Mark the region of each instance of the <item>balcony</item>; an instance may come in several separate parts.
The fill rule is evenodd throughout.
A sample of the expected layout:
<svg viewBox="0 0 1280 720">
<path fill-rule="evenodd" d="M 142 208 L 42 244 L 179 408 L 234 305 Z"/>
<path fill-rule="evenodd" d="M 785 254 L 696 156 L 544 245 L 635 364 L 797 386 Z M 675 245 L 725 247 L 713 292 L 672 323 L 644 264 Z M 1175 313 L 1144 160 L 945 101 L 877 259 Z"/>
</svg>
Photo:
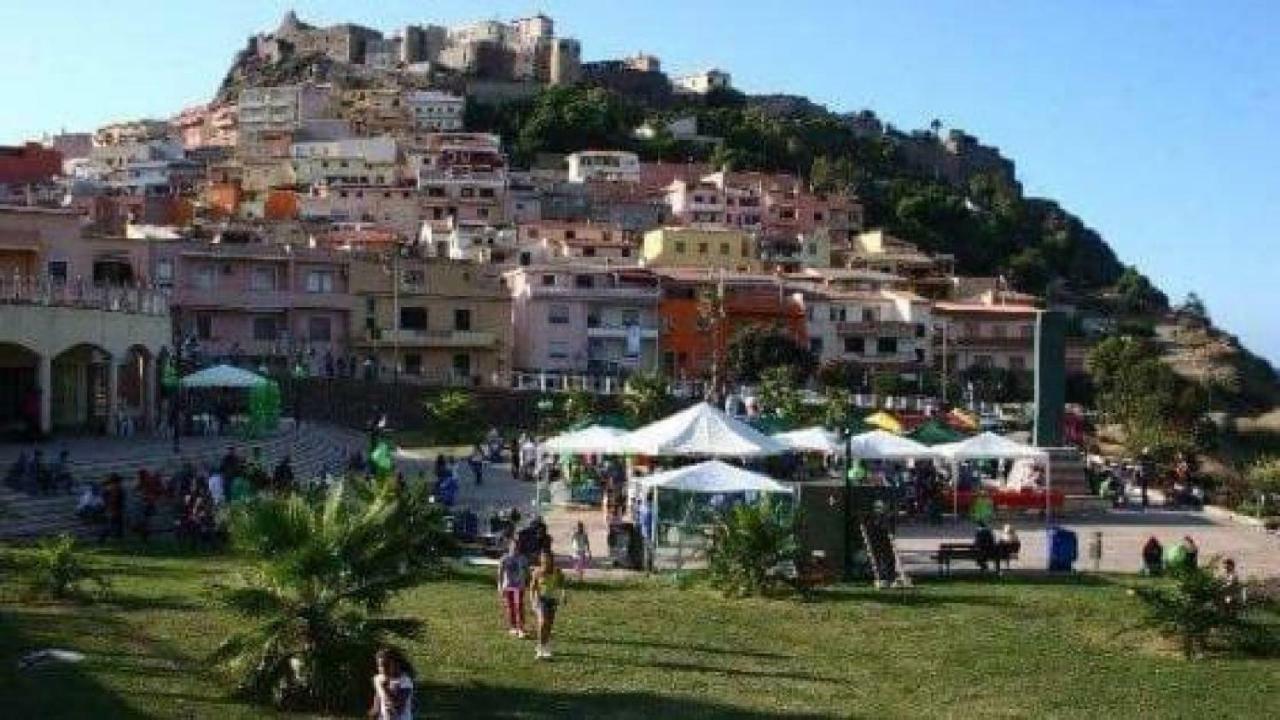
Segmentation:
<svg viewBox="0 0 1280 720">
<path fill-rule="evenodd" d="M 98 310 L 142 315 L 167 316 L 169 312 L 169 298 L 163 291 L 151 289 L 97 286 L 52 280 L 47 277 L 20 276 L 0 279 L 0 305 L 28 305 Z"/>
<path fill-rule="evenodd" d="M 852 321 L 852 322 L 836 322 L 836 334 L 842 336 L 868 336 L 910 338 L 917 336 L 917 324 L 901 321 Z"/>
<path fill-rule="evenodd" d="M 626 339 L 635 326 L 619 323 L 603 323 L 588 317 L 587 328 L 587 338 L 616 339 Z M 657 340 L 659 336 L 659 328 L 651 326 L 640 326 L 639 331 L 639 337 L 643 340 Z"/>
<path fill-rule="evenodd" d="M 595 287 L 530 285 L 530 294 L 535 297 L 593 299 L 616 300 L 620 299 L 634 301 L 634 304 L 653 304 L 658 301 L 660 294 L 657 288 L 631 286 L 615 287 Z"/>
<path fill-rule="evenodd" d="M 425 330 L 382 330 L 377 339 L 366 337 L 362 344 L 372 347 L 391 347 L 397 344 L 401 347 L 494 349 L 498 343 L 497 333 L 487 331 Z"/>
<path fill-rule="evenodd" d="M 179 291 L 176 303 L 185 308 L 242 308 L 255 311 L 282 311 L 292 309 L 321 309 L 350 311 L 351 297 L 344 293 L 320 293 L 231 289 L 198 289 L 186 287 Z"/>
<path fill-rule="evenodd" d="M 1010 350 L 1024 350 L 1031 351 L 1034 347 L 1034 338 L 1030 336 L 1004 336 L 1000 337 L 990 336 L 962 336 L 947 338 L 947 344 L 954 348 L 977 349 Z"/>
</svg>

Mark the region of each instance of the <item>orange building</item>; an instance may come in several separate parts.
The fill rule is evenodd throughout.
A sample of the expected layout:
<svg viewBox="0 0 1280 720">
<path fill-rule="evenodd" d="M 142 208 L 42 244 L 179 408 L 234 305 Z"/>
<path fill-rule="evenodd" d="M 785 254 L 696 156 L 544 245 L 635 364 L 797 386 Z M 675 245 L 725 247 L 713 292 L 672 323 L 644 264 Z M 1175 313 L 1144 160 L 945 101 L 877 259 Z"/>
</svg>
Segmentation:
<svg viewBox="0 0 1280 720">
<path fill-rule="evenodd" d="M 293 220 L 299 216 L 299 204 L 297 194 L 294 190 L 278 189 L 272 189 L 268 191 L 264 206 L 264 218 L 269 221 Z"/>
<path fill-rule="evenodd" d="M 661 363 L 664 374 L 679 380 L 708 378 L 717 364 L 723 365 L 729 345 L 742 332 L 753 329 L 764 331 L 780 329 L 803 346 L 807 344 L 805 314 L 802 302 L 775 276 L 738 274 L 722 275 L 684 269 L 657 270 L 663 291 L 659 302 Z"/>
</svg>

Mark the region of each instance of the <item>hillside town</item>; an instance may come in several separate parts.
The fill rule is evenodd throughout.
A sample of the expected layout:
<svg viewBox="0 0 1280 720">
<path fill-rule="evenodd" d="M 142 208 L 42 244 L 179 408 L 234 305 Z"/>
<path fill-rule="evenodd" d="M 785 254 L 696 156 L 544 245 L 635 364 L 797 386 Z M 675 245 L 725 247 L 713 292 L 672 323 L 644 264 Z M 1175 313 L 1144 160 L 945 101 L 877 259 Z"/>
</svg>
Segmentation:
<svg viewBox="0 0 1280 720">
<path fill-rule="evenodd" d="M 249 33 L 207 103 L 0 146 L 0 657 L 0 715 L 20 717 L 330 717 L 411 718 L 1153 717 L 1255 717 L 1280 688 L 1280 381 L 1274 367 L 1216 324 L 1194 290 L 1178 304 L 1058 201 L 1025 193 L 1012 159 L 939 118 L 906 132 L 868 111 L 833 111 L 798 95 L 745 93 L 725 67 L 671 69 L 651 51 L 597 59 L 546 15 L 458 24 L 318 25 L 289 10 L 274 28 Z"/>
<path fill-rule="evenodd" d="M 824 363 L 849 363 L 863 371 L 865 386 L 879 373 L 922 386 L 973 368 L 1031 369 L 1034 320 L 1042 299 L 1008 289 L 1002 278 L 958 276 L 950 255 L 928 253 L 866 222 L 856 195 L 817 191 L 793 174 L 737 171 L 704 163 L 641 162 L 634 152 L 586 146 L 528 167 L 513 167 L 499 136 L 466 128 L 467 95 L 427 86 L 434 67 L 524 88 L 575 81 L 582 73 L 660 79 L 664 92 L 701 94 L 730 87 L 730 74 L 719 70 L 668 79 L 655 56 L 583 64 L 577 40 L 557 37 L 547 16 L 455 27 L 409 26 L 390 36 L 358 26 L 311 27 L 289 12 L 275 31 L 249 38 L 251 62 L 272 63 L 304 55 L 416 81 L 414 86 L 360 87 L 321 82 L 243 88 L 234 98 L 183 110 L 167 120 L 124 120 L 84 133 L 61 133 L 41 143 L 0 149 L 0 274 L 7 293 L 32 299 L 93 288 L 129 289 L 165 297 L 175 338 L 149 347 L 142 372 L 179 342 L 188 368 L 224 362 L 275 371 L 303 366 L 311 375 L 447 386 L 615 392 L 632 372 L 658 372 L 701 395 L 733 337 L 748 327 L 781 328 Z M 77 406 L 75 397 L 42 394 L 41 428 L 118 424 L 121 415 L 143 427 L 142 401 Z M 48 376 L 57 385 L 85 365 L 43 355 L 29 365 L 6 365 L 7 387 L 22 388 Z M 673 120 L 668 131 L 711 144 L 691 120 Z M 4 422 L 19 420 L 21 390 L 0 407 Z M 698 309 L 712 296 L 721 304 L 715 319 Z M 1083 370 L 1083 344 L 1070 353 L 1076 371 Z"/>
</svg>

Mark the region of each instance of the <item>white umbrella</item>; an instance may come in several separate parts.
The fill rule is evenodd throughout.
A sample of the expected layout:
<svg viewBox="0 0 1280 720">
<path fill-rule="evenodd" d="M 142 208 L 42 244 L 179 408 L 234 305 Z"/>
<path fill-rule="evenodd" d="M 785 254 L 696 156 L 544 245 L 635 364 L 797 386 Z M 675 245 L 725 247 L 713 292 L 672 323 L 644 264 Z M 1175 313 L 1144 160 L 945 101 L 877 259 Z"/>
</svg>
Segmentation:
<svg viewBox="0 0 1280 720">
<path fill-rule="evenodd" d="M 625 430 L 603 426 L 594 425 L 578 430 L 562 434 L 549 439 L 542 444 L 542 449 L 547 452 L 559 454 L 610 454 L 619 452 L 619 440 L 628 434 Z"/>
<path fill-rule="evenodd" d="M 228 365 L 218 365 L 191 374 L 181 379 L 180 384 L 182 388 L 251 388 L 260 386 L 269 382 L 266 378 L 252 372 Z"/>
<path fill-rule="evenodd" d="M 709 494 L 747 492 L 788 493 L 793 492 L 790 488 L 765 475 L 747 470 L 716 460 L 712 460 L 697 464 L 640 478 L 636 481 L 646 489 L 651 488 Z"/>
<path fill-rule="evenodd" d="M 936 448 L 931 448 L 914 440 L 883 430 L 875 430 L 854 436 L 850 440 L 850 453 L 852 458 L 875 460 L 904 460 L 934 458 L 940 456 Z"/>
<path fill-rule="evenodd" d="M 984 432 L 959 442 L 935 446 L 933 449 L 956 465 L 967 460 L 1006 460 L 1035 459 L 1045 461 L 1045 518 L 1048 525 L 1051 515 L 1051 465 L 1048 461 L 1048 454 L 1042 449 L 1019 443 L 991 432 Z M 958 516 L 958 491 L 953 491 L 953 510 Z M 953 473 L 958 485 L 958 471 Z"/>
<path fill-rule="evenodd" d="M 707 403 L 703 402 L 634 431 L 621 440 L 621 451 L 652 456 L 734 457 L 738 458 L 759 457 L 783 454 L 789 450 L 783 443 L 730 416 Z"/>
<path fill-rule="evenodd" d="M 803 452 L 818 452 L 826 454 L 838 454 L 842 448 L 838 435 L 821 427 L 816 426 L 798 430 L 774 434 L 773 438 L 783 443 L 793 450 Z"/>
</svg>

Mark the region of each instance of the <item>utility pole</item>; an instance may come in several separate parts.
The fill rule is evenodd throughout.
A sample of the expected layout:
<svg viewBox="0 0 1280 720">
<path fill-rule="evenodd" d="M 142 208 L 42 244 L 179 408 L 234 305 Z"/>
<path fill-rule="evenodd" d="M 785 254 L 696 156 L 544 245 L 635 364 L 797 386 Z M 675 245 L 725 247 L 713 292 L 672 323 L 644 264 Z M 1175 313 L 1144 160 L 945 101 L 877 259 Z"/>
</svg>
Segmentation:
<svg viewBox="0 0 1280 720">
<path fill-rule="evenodd" d="M 400 314 L 399 295 L 400 273 L 399 263 L 400 255 L 400 247 L 398 242 L 393 246 L 391 267 L 392 281 L 392 309 L 393 313 L 392 324 L 393 356 L 393 381 L 398 384 L 400 369 L 400 353 L 399 324 Z"/>
<path fill-rule="evenodd" d="M 945 319 L 941 324 L 942 338 L 941 379 L 941 400 L 943 408 L 947 405 L 948 397 L 948 329 L 949 325 Z"/>
</svg>

